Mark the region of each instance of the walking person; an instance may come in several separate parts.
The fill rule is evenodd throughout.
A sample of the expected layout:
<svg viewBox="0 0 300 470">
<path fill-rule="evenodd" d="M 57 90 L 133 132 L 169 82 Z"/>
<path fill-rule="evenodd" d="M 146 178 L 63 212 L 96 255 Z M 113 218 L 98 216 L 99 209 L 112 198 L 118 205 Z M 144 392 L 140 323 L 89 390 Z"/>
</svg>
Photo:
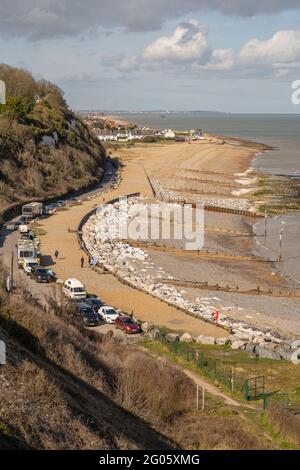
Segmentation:
<svg viewBox="0 0 300 470">
<path fill-rule="evenodd" d="M 216 324 L 217 327 L 218 325 L 219 313 L 217 309 L 214 314 L 214 320 Z"/>
<path fill-rule="evenodd" d="M 82 255 L 81 260 L 81 268 L 85 267 L 84 266 L 84 258 Z"/>
<path fill-rule="evenodd" d="M 57 249 L 54 254 L 54 255 L 56 259 L 56 261 L 59 255 L 59 253 Z"/>
</svg>

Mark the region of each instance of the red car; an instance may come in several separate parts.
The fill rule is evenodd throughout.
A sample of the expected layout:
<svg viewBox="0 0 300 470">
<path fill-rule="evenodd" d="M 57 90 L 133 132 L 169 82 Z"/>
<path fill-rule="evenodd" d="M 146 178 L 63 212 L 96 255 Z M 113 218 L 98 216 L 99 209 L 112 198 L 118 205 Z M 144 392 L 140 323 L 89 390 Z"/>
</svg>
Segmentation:
<svg viewBox="0 0 300 470">
<path fill-rule="evenodd" d="M 142 331 L 140 325 L 138 324 L 133 320 L 129 317 L 125 316 L 120 316 L 116 319 L 115 323 L 115 327 L 123 331 L 128 334 L 139 333 Z"/>
</svg>

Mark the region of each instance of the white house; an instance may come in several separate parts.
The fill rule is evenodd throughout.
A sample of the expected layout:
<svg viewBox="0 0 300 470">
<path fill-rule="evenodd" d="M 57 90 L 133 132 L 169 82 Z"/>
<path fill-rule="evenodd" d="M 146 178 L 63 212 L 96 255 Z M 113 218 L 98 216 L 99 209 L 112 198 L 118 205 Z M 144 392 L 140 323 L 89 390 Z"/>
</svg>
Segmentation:
<svg viewBox="0 0 300 470">
<path fill-rule="evenodd" d="M 204 138 L 203 134 L 203 130 L 201 129 L 191 129 L 190 132 L 190 138 L 193 140 L 203 140 Z"/>
<path fill-rule="evenodd" d="M 117 135 L 115 135 L 112 133 L 106 133 L 104 134 L 99 134 L 98 137 L 99 140 L 102 141 L 106 142 L 107 141 L 117 141 Z"/>
<path fill-rule="evenodd" d="M 98 134 L 98 137 L 100 141 L 125 141 L 140 140 L 142 139 L 142 135 L 135 133 L 130 132 L 132 131 L 126 132 L 121 132 L 113 130 L 114 131 L 103 131 Z"/>
<path fill-rule="evenodd" d="M 174 139 L 175 137 L 175 132 L 170 129 L 166 129 L 163 134 L 164 134 L 164 137 L 170 139 Z"/>
<path fill-rule="evenodd" d="M 142 135 L 141 134 L 133 133 L 129 132 L 127 139 L 129 141 L 136 140 L 140 140 L 142 139 Z"/>
</svg>

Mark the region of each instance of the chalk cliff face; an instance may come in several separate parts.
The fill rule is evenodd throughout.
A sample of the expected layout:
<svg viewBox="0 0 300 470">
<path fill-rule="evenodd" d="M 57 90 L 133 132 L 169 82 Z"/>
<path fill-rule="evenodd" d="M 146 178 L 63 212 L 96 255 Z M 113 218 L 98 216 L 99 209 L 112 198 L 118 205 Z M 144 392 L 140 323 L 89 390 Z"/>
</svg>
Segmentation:
<svg viewBox="0 0 300 470">
<path fill-rule="evenodd" d="M 0 79 L 6 83 L 6 104 L 0 104 L 0 211 L 16 202 L 36 198 L 46 198 L 62 195 L 72 190 L 81 189 L 98 181 L 103 173 L 105 154 L 104 149 L 80 118 L 69 109 L 59 88 L 48 82 L 35 80 L 28 72 L 0 64 Z"/>
</svg>

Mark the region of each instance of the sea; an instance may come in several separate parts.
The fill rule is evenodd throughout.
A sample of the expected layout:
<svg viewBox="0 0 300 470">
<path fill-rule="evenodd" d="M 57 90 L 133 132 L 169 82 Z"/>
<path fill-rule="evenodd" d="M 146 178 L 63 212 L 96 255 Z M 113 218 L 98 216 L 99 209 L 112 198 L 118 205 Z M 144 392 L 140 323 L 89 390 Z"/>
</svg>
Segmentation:
<svg viewBox="0 0 300 470">
<path fill-rule="evenodd" d="M 202 128 L 205 132 L 216 135 L 243 138 L 271 146 L 275 149 L 257 154 L 252 164 L 256 171 L 274 175 L 283 175 L 293 178 L 300 178 L 300 115 L 275 115 L 233 114 L 191 113 L 185 112 L 183 113 L 122 113 L 117 116 L 122 119 L 139 125 L 157 129 L 169 128 L 175 130 L 185 130 L 193 128 Z M 282 233 L 282 262 L 277 264 L 277 269 L 285 278 L 292 287 L 300 290 L 300 212 L 296 212 L 270 218 L 267 222 L 267 238 L 261 236 L 264 231 L 264 220 L 255 224 L 254 231 L 255 235 L 253 248 L 256 253 L 267 259 L 276 259 L 278 255 L 279 233 Z M 300 315 L 300 308 L 296 315 Z"/>
<path fill-rule="evenodd" d="M 257 171 L 272 174 L 280 174 L 293 177 L 300 177 L 300 114 L 232 114 L 196 112 L 174 112 L 170 113 L 159 112 L 113 113 L 110 113 L 122 119 L 138 125 L 158 129 L 162 129 L 169 128 L 175 130 L 186 130 L 194 128 L 202 128 L 205 132 L 216 135 L 238 137 L 252 140 L 258 142 L 267 144 L 275 148 L 275 150 L 267 152 L 261 154 L 254 160 L 253 165 Z"/>
</svg>

